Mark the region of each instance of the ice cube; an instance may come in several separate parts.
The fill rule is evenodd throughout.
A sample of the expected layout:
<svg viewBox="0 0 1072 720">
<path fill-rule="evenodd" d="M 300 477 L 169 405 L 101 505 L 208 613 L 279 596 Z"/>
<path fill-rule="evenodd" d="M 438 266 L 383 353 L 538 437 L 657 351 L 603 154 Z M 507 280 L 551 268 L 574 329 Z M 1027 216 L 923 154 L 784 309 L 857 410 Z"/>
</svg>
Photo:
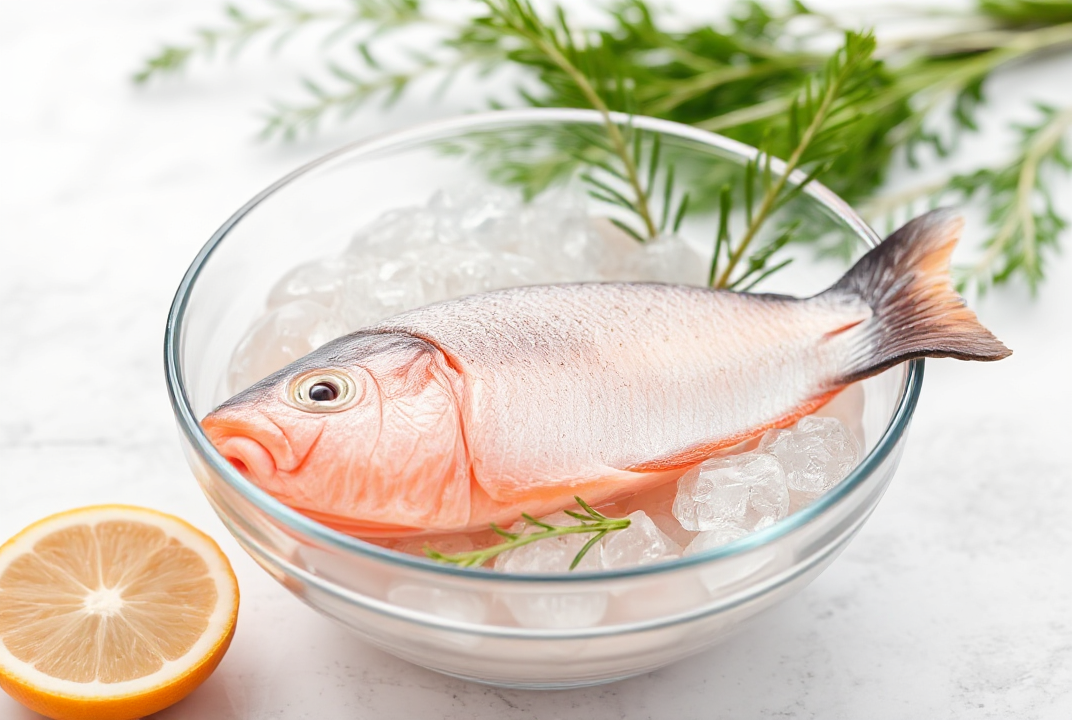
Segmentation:
<svg viewBox="0 0 1072 720">
<path fill-rule="evenodd" d="M 623 530 L 615 531 L 604 537 L 602 541 L 602 557 L 604 569 L 621 569 L 654 563 L 675 558 L 681 556 L 681 548 L 655 525 L 654 521 L 642 510 L 629 514 L 630 525 Z"/>
<path fill-rule="evenodd" d="M 776 457 L 785 469 L 787 487 L 793 492 L 808 498 L 817 497 L 831 488 L 847 475 L 859 460 L 860 448 L 857 440 L 841 421 L 836 418 L 805 416 L 790 430 L 773 430 L 766 432 L 758 450 Z"/>
<path fill-rule="evenodd" d="M 681 524 L 668 508 L 666 512 L 652 512 L 649 516 L 656 526 L 677 545 L 682 548 L 688 545 L 694 537 L 696 533 L 683 528 Z"/>
<path fill-rule="evenodd" d="M 265 314 L 249 329 L 232 354 L 228 370 L 228 388 L 231 394 L 237 393 L 333 339 L 346 334 L 346 326 L 330 309 L 309 300 L 299 300 L 281 306 Z"/>
<path fill-rule="evenodd" d="M 594 265 L 601 279 L 622 281 L 638 279 L 635 268 L 641 261 L 644 250 L 643 245 L 633 237 L 604 217 L 595 217 L 588 220 L 588 233 L 596 258 Z"/>
<path fill-rule="evenodd" d="M 599 246 L 594 235 L 590 230 L 587 215 L 583 213 L 566 214 L 555 223 L 553 237 L 557 238 L 558 270 L 561 276 L 560 282 L 587 280 L 594 280 L 598 278 L 598 269 L 602 259 Z"/>
<path fill-rule="evenodd" d="M 720 472 L 721 468 L 701 465 L 692 469 L 679 480 L 678 490 L 673 507 L 673 514 L 685 529 L 695 531 L 705 530 L 722 524 L 742 521 L 747 510 L 749 491 L 747 484 L 739 479 L 733 467 L 726 468 L 724 472 Z"/>
<path fill-rule="evenodd" d="M 387 600 L 395 605 L 454 620 L 473 623 L 481 623 L 486 619 L 488 612 L 488 604 L 480 594 L 467 591 L 408 583 L 401 583 L 391 587 L 387 593 Z"/>
<path fill-rule="evenodd" d="M 748 530 L 738 525 L 727 524 L 699 533 L 684 550 L 684 555 L 692 555 L 723 546 L 748 534 Z"/>
<path fill-rule="evenodd" d="M 363 257 L 369 254 L 391 256 L 412 249 L 423 249 L 439 241 L 439 224 L 437 214 L 425 208 L 418 206 L 390 210 L 356 232 L 346 254 Z"/>
<path fill-rule="evenodd" d="M 864 382 L 856 382 L 845 388 L 833 399 L 815 413 L 814 417 L 834 417 L 841 421 L 848 429 L 856 439 L 859 447 L 862 448 L 866 446 L 866 438 L 863 423 L 863 418 L 865 403 Z"/>
<path fill-rule="evenodd" d="M 685 530 L 674 516 L 672 510 L 677 491 L 677 482 L 673 481 L 630 497 L 619 503 L 621 510 L 620 515 L 628 515 L 639 510 L 644 510 L 658 528 L 680 547 L 686 547 L 695 535 L 693 531 Z"/>
<path fill-rule="evenodd" d="M 427 274 L 416 256 L 410 253 L 404 253 L 392 259 L 387 259 L 369 255 L 358 258 L 355 262 L 361 264 L 361 269 L 348 275 L 342 285 L 340 292 L 341 305 L 339 311 L 348 326 L 354 331 L 404 311 L 418 307 L 439 298 L 445 293 L 433 283 L 439 278 Z"/>
<path fill-rule="evenodd" d="M 517 227 L 513 228 L 517 239 L 516 252 L 531 258 L 537 263 L 539 272 L 538 282 L 552 283 L 602 279 L 600 267 L 608 259 L 600 235 L 592 229 L 585 196 L 571 191 L 561 190 L 546 192 L 528 205 L 518 217 Z"/>
<path fill-rule="evenodd" d="M 788 513 L 790 505 L 790 493 L 786 483 L 784 468 L 776 467 L 764 460 L 762 463 L 771 467 L 753 475 L 750 482 L 749 510 L 746 525 L 749 529 L 756 530 L 762 529 L 785 517 Z M 747 453 L 758 458 L 763 456 L 757 453 Z M 752 469 L 756 471 L 756 464 L 753 462 Z"/>
<path fill-rule="evenodd" d="M 521 591 L 502 594 L 502 599 L 520 625 L 524 627 L 558 629 L 588 627 L 597 624 L 607 612 L 608 596 L 603 590 L 572 591 L 565 588 L 558 591 L 547 593 Z M 592 537 L 587 532 L 539 540 L 500 555 L 495 564 L 495 569 L 502 572 L 523 573 L 566 573 L 575 556 Z M 597 543 L 586 554 L 576 570 L 591 571 L 602 568 L 602 543 Z M 577 525 L 581 522 L 561 512 L 541 519 L 549 524 L 560 526 Z M 510 529 L 514 532 L 520 531 L 527 534 L 540 531 L 539 527 L 519 524 Z"/>
<path fill-rule="evenodd" d="M 777 459 L 769 455 L 750 452 L 707 460 L 684 475 L 678 483 L 678 493 L 673 504 L 673 513 L 685 530 L 710 530 L 730 524 L 749 528 L 764 517 L 781 518 L 788 513 L 789 497 L 785 487 L 784 471 Z"/>
<path fill-rule="evenodd" d="M 492 229 L 515 216 L 521 209 L 521 198 L 514 193 L 484 189 L 484 190 L 460 201 L 456 207 L 456 224 L 463 231 L 471 235 Z"/>
<path fill-rule="evenodd" d="M 739 588 L 754 585 L 759 575 L 771 572 L 773 566 L 777 566 L 781 551 L 775 547 L 765 545 L 724 556 L 700 566 L 699 580 L 712 596 L 723 597 L 727 590 L 734 587 Z M 702 540 L 706 533 L 698 534 L 695 546 L 686 552 L 690 555 L 713 549 L 731 541 L 729 532 L 725 535 L 714 534 Z"/>
<path fill-rule="evenodd" d="M 480 249 L 471 249 L 442 246 L 437 248 L 431 248 L 422 260 L 426 295 L 431 302 L 509 287 L 533 283 L 539 279 L 535 261 L 530 258 L 508 252 L 494 253 Z"/>
<path fill-rule="evenodd" d="M 504 189 L 475 184 L 469 184 L 461 187 L 438 191 L 429 200 L 427 204 L 428 209 L 437 214 L 441 221 L 441 227 L 445 224 L 451 225 L 468 234 L 488 228 L 504 218 L 516 217 L 520 209 L 521 201 L 521 194 Z"/>
<path fill-rule="evenodd" d="M 670 560 L 681 556 L 683 546 L 662 531 L 661 518 L 683 535 L 686 545 L 694 534 L 685 532 L 668 511 L 664 517 L 649 515 L 643 510 L 636 510 L 628 514 L 631 524 L 624 530 L 611 533 L 603 539 L 604 548 L 603 557 L 605 569 L 620 569 Z M 608 613 L 613 614 L 615 621 L 628 620 L 646 620 L 695 608 L 707 597 L 693 575 L 675 575 L 656 587 L 646 583 L 615 584 L 611 594 L 611 604 Z M 640 499 L 650 505 L 652 500 L 669 495 L 670 503 L 676 488 L 676 482 L 644 494 L 650 497 Z"/>
<path fill-rule="evenodd" d="M 496 560 L 494 569 L 509 573 L 564 573 L 570 571 L 570 564 L 594 534 L 589 533 L 578 533 L 538 540 L 501 554 Z M 599 570 L 602 566 L 602 544 L 596 543 L 585 555 L 575 569 L 582 571 Z M 580 521 L 560 511 L 541 520 L 549 524 L 559 526 L 572 526 L 579 525 Z M 511 528 L 511 532 L 521 532 L 528 534 L 541 531 L 539 526 L 519 524 Z"/>
<path fill-rule="evenodd" d="M 590 627 L 600 622 L 606 614 L 609 598 L 605 591 L 595 590 L 573 591 L 564 588 L 555 593 L 524 593 L 520 590 L 514 593 L 500 595 L 503 601 L 520 626 L 532 628 L 569 629 Z"/>
<path fill-rule="evenodd" d="M 403 311 L 450 298 L 514 286 L 578 279 L 598 279 L 584 255 L 588 235 L 586 215 L 575 199 L 554 199 L 553 192 L 531 204 L 523 205 L 520 193 L 491 188 L 465 188 L 437 193 L 425 206 L 387 213 L 357 233 L 346 254 L 348 266 L 353 268 L 338 290 L 340 311 L 350 329 L 358 329 Z"/>
<path fill-rule="evenodd" d="M 771 526 L 779 519 L 788 513 L 784 513 L 780 516 L 770 515 L 763 515 L 758 518 L 752 527 L 752 531 L 759 531 Z M 787 489 L 786 493 L 790 498 L 790 508 L 792 508 L 791 495 Z"/>
<path fill-rule="evenodd" d="M 610 594 L 610 604 L 608 608 L 608 618 L 612 617 L 614 624 L 624 621 L 635 621 L 656 620 L 679 613 L 697 609 L 707 601 L 709 595 L 692 570 L 688 572 L 668 574 L 655 585 L 644 579 L 637 580 L 623 579 L 616 581 Z"/>
<path fill-rule="evenodd" d="M 633 271 L 637 279 L 648 281 L 702 285 L 706 284 L 706 274 L 709 263 L 679 235 L 661 235 L 642 244 L 642 253 L 633 259 Z"/>
<path fill-rule="evenodd" d="M 269 294 L 267 305 L 269 310 L 274 309 L 298 300 L 308 300 L 329 308 L 338 306 L 340 290 L 348 275 L 360 269 L 355 259 L 345 255 L 339 257 L 325 258 L 298 266 L 286 274 L 274 285 Z"/>
</svg>

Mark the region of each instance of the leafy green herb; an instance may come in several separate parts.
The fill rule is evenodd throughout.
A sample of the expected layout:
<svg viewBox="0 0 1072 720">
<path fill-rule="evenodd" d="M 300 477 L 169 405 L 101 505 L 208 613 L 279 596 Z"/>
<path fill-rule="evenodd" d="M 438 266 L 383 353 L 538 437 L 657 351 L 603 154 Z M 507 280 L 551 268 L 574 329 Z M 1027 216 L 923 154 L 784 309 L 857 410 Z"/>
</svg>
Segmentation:
<svg viewBox="0 0 1072 720">
<path fill-rule="evenodd" d="M 761 143 L 759 155 L 745 167 L 745 198 L 746 230 L 736 244 L 730 239 L 727 228 L 732 196 L 726 189 L 721 195 L 719 228 L 709 275 L 711 285 L 716 288 L 747 289 L 789 264 L 789 259 L 768 268 L 768 262 L 791 238 L 795 225 L 790 225 L 766 245 L 751 253 L 742 272 L 734 275 L 765 222 L 781 207 L 796 196 L 839 155 L 848 150 L 839 138 L 851 136 L 853 126 L 861 120 L 854 107 L 867 92 L 868 83 L 876 68 L 871 58 L 875 49 L 874 36 L 851 33 L 846 34 L 844 46 L 831 57 L 819 78 L 807 82 L 799 97 L 793 100 L 787 111 L 789 145 L 794 148 L 786 161 L 784 172 L 775 179 L 771 170 L 770 141 Z M 790 175 L 807 162 L 813 166 L 803 181 L 789 186 Z M 753 208 L 754 186 L 757 181 L 762 185 L 763 194 L 757 205 Z M 719 268 L 724 249 L 726 257 L 724 267 Z"/>
<path fill-rule="evenodd" d="M 282 49 L 289 40 L 300 31 L 317 24 L 322 24 L 335 27 L 330 35 L 336 37 L 362 24 L 374 24 L 376 33 L 382 33 L 385 29 L 407 25 L 419 17 L 421 0 L 352 0 L 345 6 L 332 9 L 308 8 L 290 0 L 265 0 L 269 12 L 254 15 L 233 4 L 225 5 L 226 24 L 219 27 L 202 28 L 195 30 L 193 40 L 183 45 L 166 45 L 155 55 L 146 60 L 144 67 L 133 76 L 136 83 L 145 83 L 154 78 L 184 70 L 193 58 L 200 56 L 212 59 L 223 47 L 227 49 L 231 57 L 236 57 L 250 41 L 262 37 L 272 36 L 270 48 L 275 51 Z"/>
<path fill-rule="evenodd" d="M 1062 110 L 1040 105 L 1043 118 L 1038 124 L 1018 127 L 1021 134 L 1019 153 L 1006 167 L 980 170 L 972 174 L 953 176 L 949 189 L 967 198 L 979 197 L 983 205 L 989 207 L 988 222 L 998 231 L 985 242 L 985 251 L 977 263 L 961 270 L 961 284 L 974 284 L 981 292 L 989 286 L 1006 283 L 1014 273 L 1020 273 L 1034 292 L 1043 278 L 1044 253 L 1058 250 L 1058 234 L 1068 226 L 1068 221 L 1058 213 L 1053 195 L 1047 191 L 1043 178 L 1048 169 L 1072 171 L 1072 150 L 1068 143 L 1068 131 L 1072 123 L 1072 106 Z"/>
<path fill-rule="evenodd" d="M 942 157 L 954 150 L 961 135 L 976 130 L 976 115 L 986 103 L 986 81 L 995 71 L 1012 62 L 1072 47 L 1072 0 L 976 0 L 975 8 L 945 14 L 960 23 L 950 30 L 880 43 L 845 79 L 845 87 L 809 140 L 810 114 L 822 109 L 831 61 L 851 64 L 848 44 L 833 53 L 816 51 L 832 33 L 853 29 L 796 1 L 783 11 L 761 0 L 741 1 L 727 17 L 693 28 L 642 0 L 612 0 L 589 25 L 580 25 L 561 8 L 542 16 L 527 0 L 450 0 L 450 15 L 461 20 L 439 17 L 442 0 L 338 0 L 326 9 L 306 7 L 298 0 L 246 0 L 265 9 L 257 14 L 229 5 L 224 25 L 197 31 L 188 43 L 166 46 L 134 76 L 141 83 L 185 68 L 194 57 L 213 57 L 226 47 L 232 54 L 261 37 L 277 49 L 297 32 L 320 26 L 329 40 L 353 42 L 350 61 L 327 59 L 319 77 L 303 79 L 307 101 L 274 103 L 266 118 L 264 137 L 298 138 L 332 115 L 344 119 L 373 99 L 389 105 L 420 80 L 439 79 L 441 89 L 462 75 L 477 82 L 507 67 L 517 71 L 514 98 L 488 100 L 492 106 L 517 105 L 595 108 L 607 119 L 605 131 L 521 164 L 488 165 L 491 177 L 522 186 L 529 196 L 581 169 L 592 194 L 625 213 L 615 221 L 639 241 L 679 225 L 686 213 L 740 205 L 750 214 L 739 240 L 731 243 L 734 222 L 721 223 L 713 285 L 743 290 L 786 265 L 781 252 L 790 241 L 808 241 L 783 223 L 771 239 L 757 243 L 758 230 L 786 200 L 775 179 L 767 185 L 766 157 L 781 157 L 852 202 L 895 211 L 898 200 L 918 201 L 916 194 L 876 197 L 893 158 L 902 152 L 915 161 L 926 151 Z M 931 187 L 926 199 L 965 198 L 988 204 L 993 234 L 979 263 L 965 273 L 965 281 L 982 288 L 1019 278 L 1034 288 L 1043 277 L 1044 261 L 1065 222 L 1050 197 L 1046 169 L 1062 168 L 1063 110 L 1057 109 L 1008 164 L 948 179 Z M 679 192 L 678 158 L 642 133 L 609 121 L 609 112 L 656 116 L 715 131 L 762 149 L 761 160 L 750 170 L 752 186 L 724 194 L 725 177 L 690 178 L 687 193 Z M 930 10 L 904 12 L 924 24 Z M 496 154 L 491 147 L 479 150 L 493 164 Z M 939 131 L 943 114 L 951 120 L 951 128 Z"/>
<path fill-rule="evenodd" d="M 527 533 L 523 530 L 516 533 L 507 531 L 494 524 L 490 527 L 495 533 L 504 538 L 504 542 L 486 548 L 453 554 L 440 553 L 427 545 L 424 550 L 425 554 L 433 560 L 462 567 L 478 567 L 504 552 L 538 541 L 573 534 L 592 534 L 592 536 L 576 555 L 570 565 L 569 570 L 575 569 L 587 553 L 608 533 L 624 529 L 630 526 L 629 518 L 608 518 L 600 513 L 579 497 L 574 497 L 575 501 L 582 511 L 565 510 L 567 514 L 580 522 L 576 525 L 560 526 L 546 523 L 526 514 L 522 515 L 528 527 L 541 529 Z"/>
<path fill-rule="evenodd" d="M 961 289 L 973 288 L 981 293 L 994 286 L 1005 284 L 1017 274 L 1026 281 L 1033 292 L 1044 278 L 1044 264 L 1047 254 L 1057 251 L 1059 234 L 1068 227 L 1068 221 L 1059 214 L 1057 201 L 1045 180 L 1049 176 L 1072 171 L 1072 149 L 1068 140 L 1072 127 L 1072 107 L 1060 109 L 1040 104 L 1037 109 L 1041 118 L 1036 123 L 1016 126 L 1019 137 L 1016 151 L 1008 163 L 957 175 L 885 198 L 879 198 L 863 207 L 865 214 L 873 218 L 891 216 L 898 210 L 911 214 L 920 209 L 919 204 L 930 206 L 940 202 L 962 202 L 973 200 L 987 209 L 987 221 L 994 230 L 984 243 L 982 255 L 974 264 L 954 268 Z"/>
<path fill-rule="evenodd" d="M 649 191 L 642 183 L 639 168 L 640 134 L 623 130 L 611 116 L 611 109 L 604 97 L 615 97 L 621 107 L 631 107 L 631 90 L 623 75 L 615 73 L 615 59 L 603 43 L 585 41 L 583 35 L 572 28 L 563 9 L 558 6 L 554 24 L 544 24 L 528 0 L 482 0 L 490 13 L 480 20 L 484 29 L 504 38 L 514 38 L 522 42 L 521 48 L 550 64 L 567 77 L 588 106 L 600 112 L 604 119 L 604 127 L 611 151 L 623 167 L 621 173 L 607 165 L 600 166 L 626 183 L 628 196 L 589 173 L 582 177 L 597 190 L 596 196 L 613 204 L 619 204 L 635 214 L 642 223 L 644 236 L 619 221 L 620 226 L 639 240 L 657 237 L 659 226 L 649 206 Z M 653 151 L 651 183 L 657 166 L 658 144 Z"/>
</svg>

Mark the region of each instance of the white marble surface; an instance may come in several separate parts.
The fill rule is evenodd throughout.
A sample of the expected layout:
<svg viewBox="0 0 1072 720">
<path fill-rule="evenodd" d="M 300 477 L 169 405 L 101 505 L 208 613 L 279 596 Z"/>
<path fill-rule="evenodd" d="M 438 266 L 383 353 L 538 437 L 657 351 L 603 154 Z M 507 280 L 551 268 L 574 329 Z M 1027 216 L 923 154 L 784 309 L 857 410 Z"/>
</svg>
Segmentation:
<svg viewBox="0 0 1072 720">
<path fill-rule="evenodd" d="M 188 699 L 159 715 L 160 719 L 443 718 L 865 718 L 1068 718 L 1072 713 L 1072 481 L 1069 355 L 1072 351 L 1072 251 L 1054 262 L 1036 300 L 1017 290 L 995 293 L 976 305 L 984 321 L 1016 351 L 1011 359 L 996 365 L 931 362 L 900 474 L 868 525 L 841 558 L 808 589 L 768 615 L 765 623 L 690 661 L 616 685 L 557 693 L 500 691 L 449 679 L 405 664 L 352 639 L 278 586 L 236 546 L 209 508 L 181 459 L 163 381 L 161 349 L 165 316 L 174 288 L 198 248 L 234 209 L 278 176 L 346 139 L 466 108 L 464 97 L 433 107 L 411 100 L 390 115 L 365 114 L 359 124 L 289 148 L 255 143 L 256 109 L 273 86 L 289 87 L 297 60 L 207 72 L 145 92 L 132 88 L 127 78 L 141 57 L 195 23 L 216 19 L 217 0 L 41 0 L 0 6 L 0 539 L 47 513 L 89 503 L 128 502 L 160 508 L 187 518 L 217 538 L 236 566 L 244 595 L 239 627 L 232 649 L 211 679 Z M 1072 101 L 1072 59 L 1064 57 L 1008 72 L 989 88 L 997 98 Z M 1016 103 L 1000 103 L 988 116 L 987 130 L 968 144 L 968 163 L 1001 156 L 1003 136 L 993 128 L 1015 111 Z M 37 718 L 0 694 L 0 719 Z M 1072 210 L 1072 190 L 1064 183 L 1065 212 Z"/>
</svg>

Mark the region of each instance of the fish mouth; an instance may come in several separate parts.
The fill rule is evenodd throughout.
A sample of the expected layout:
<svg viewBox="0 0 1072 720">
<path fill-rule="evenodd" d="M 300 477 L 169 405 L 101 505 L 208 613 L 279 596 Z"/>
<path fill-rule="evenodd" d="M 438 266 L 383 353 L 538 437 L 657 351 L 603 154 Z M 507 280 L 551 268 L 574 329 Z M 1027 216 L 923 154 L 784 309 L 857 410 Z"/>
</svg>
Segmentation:
<svg viewBox="0 0 1072 720">
<path fill-rule="evenodd" d="M 247 479 L 255 482 L 259 481 L 263 482 L 273 477 L 277 472 L 277 466 L 274 457 L 263 444 L 250 437 L 232 435 L 214 439 L 213 443 L 225 460 Z"/>
<path fill-rule="evenodd" d="M 323 430 L 322 423 L 298 435 L 298 448 L 285 431 L 283 426 L 267 413 L 260 410 L 235 410 L 221 408 L 205 417 L 201 424 L 209 440 L 221 455 L 245 477 L 262 487 L 276 484 L 279 475 L 293 472 L 299 469 Z"/>
</svg>

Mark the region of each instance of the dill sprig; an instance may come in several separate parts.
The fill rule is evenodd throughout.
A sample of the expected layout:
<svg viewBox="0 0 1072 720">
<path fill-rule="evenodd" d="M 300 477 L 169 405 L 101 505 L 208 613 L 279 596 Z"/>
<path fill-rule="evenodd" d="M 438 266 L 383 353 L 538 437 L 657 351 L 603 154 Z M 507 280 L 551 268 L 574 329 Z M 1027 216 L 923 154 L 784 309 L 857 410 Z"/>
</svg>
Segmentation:
<svg viewBox="0 0 1072 720">
<path fill-rule="evenodd" d="M 473 147 L 494 179 L 519 185 L 529 197 L 558 180 L 580 175 L 593 196 L 619 213 L 614 222 L 642 242 L 679 225 L 686 213 L 740 207 L 751 214 L 737 242 L 731 242 L 737 222 L 721 223 L 712 285 L 744 290 L 786 265 L 784 249 L 790 242 L 816 240 L 795 234 L 782 221 L 770 241 L 759 231 L 785 202 L 784 192 L 770 194 L 764 158 L 777 157 L 822 182 L 850 202 L 889 209 L 899 197 L 876 197 L 893 159 L 903 152 L 914 163 L 924 151 L 940 159 L 955 150 L 960 137 L 977 129 L 977 114 L 987 104 L 986 83 L 993 73 L 1013 62 L 1072 48 L 1072 0 L 975 0 L 974 8 L 944 14 L 959 26 L 881 43 L 859 69 L 857 92 L 846 95 L 826 140 L 845 149 L 822 156 L 827 143 L 809 142 L 799 158 L 793 159 L 810 124 L 795 117 L 806 104 L 809 86 L 819 109 L 824 95 L 816 91 L 833 59 L 846 54 L 815 51 L 826 36 L 854 29 L 795 0 L 785 8 L 763 0 L 740 1 L 728 15 L 693 27 L 642 0 L 610 0 L 590 24 L 580 24 L 561 7 L 539 14 L 527 0 L 450 0 L 450 21 L 436 15 L 444 0 L 336 0 L 326 7 L 306 7 L 301 0 L 243 0 L 267 8 L 259 13 L 228 5 L 225 25 L 196 31 L 189 43 L 166 46 L 135 75 L 140 82 L 184 68 L 193 57 L 212 57 L 225 46 L 235 53 L 256 37 L 274 37 L 275 48 L 295 33 L 318 24 L 330 38 L 357 37 L 349 61 L 327 56 L 319 74 L 301 79 L 305 99 L 274 103 L 265 116 L 264 136 L 294 139 L 330 117 L 345 119 L 375 97 L 390 105 L 422 79 L 439 77 L 442 89 L 460 75 L 477 84 L 504 68 L 514 69 L 514 98 L 488 99 L 489 104 L 595 108 L 604 115 L 604 130 L 526 157 L 526 166 L 506 160 L 501 146 Z M 1066 219 L 1050 196 L 1049 171 L 1063 167 L 1058 128 L 1066 115 L 1058 109 L 1006 164 L 969 175 L 952 175 L 930 187 L 925 201 L 959 197 L 987 204 L 992 235 L 977 265 L 965 271 L 964 281 L 982 288 L 1019 279 L 1033 288 L 1043 279 L 1045 259 Z M 690 176 L 686 194 L 680 191 L 683 157 L 626 124 L 609 122 L 611 112 L 659 117 L 718 132 L 761 149 L 761 161 L 750 170 L 753 187 L 723 193 L 726 176 Z M 927 18 L 927 10 L 905 10 L 901 16 Z M 840 245 L 818 249 L 845 255 L 850 249 Z"/>
<path fill-rule="evenodd" d="M 528 514 L 521 515 L 527 527 L 518 532 L 510 532 L 493 523 L 490 527 L 495 533 L 504 538 L 504 542 L 484 548 L 460 553 L 444 554 L 429 546 L 424 547 L 425 554 L 432 560 L 462 567 L 479 567 L 502 553 L 542 540 L 573 534 L 593 534 L 573 559 L 568 570 L 574 570 L 590 550 L 607 534 L 630 527 L 629 518 L 609 518 L 600 513 L 579 497 L 574 496 L 575 501 L 582 511 L 566 510 L 565 513 L 579 521 L 578 525 L 563 526 L 546 523 Z M 524 532 L 529 528 L 540 528 L 532 532 Z"/>
</svg>

